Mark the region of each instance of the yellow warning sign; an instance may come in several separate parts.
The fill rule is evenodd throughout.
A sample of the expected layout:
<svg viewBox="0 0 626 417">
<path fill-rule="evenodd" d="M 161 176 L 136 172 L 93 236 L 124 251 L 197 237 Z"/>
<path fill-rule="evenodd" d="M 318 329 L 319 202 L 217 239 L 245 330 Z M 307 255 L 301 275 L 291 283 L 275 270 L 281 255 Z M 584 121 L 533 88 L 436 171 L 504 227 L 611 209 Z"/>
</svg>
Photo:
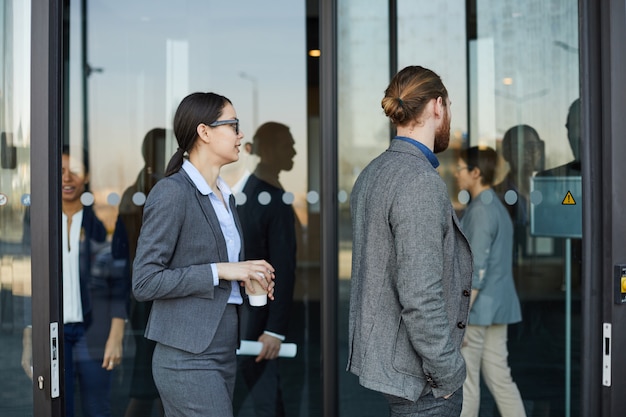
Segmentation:
<svg viewBox="0 0 626 417">
<path fill-rule="evenodd" d="M 576 205 L 576 203 L 570 191 L 568 191 L 565 197 L 562 202 L 562 205 Z"/>
</svg>

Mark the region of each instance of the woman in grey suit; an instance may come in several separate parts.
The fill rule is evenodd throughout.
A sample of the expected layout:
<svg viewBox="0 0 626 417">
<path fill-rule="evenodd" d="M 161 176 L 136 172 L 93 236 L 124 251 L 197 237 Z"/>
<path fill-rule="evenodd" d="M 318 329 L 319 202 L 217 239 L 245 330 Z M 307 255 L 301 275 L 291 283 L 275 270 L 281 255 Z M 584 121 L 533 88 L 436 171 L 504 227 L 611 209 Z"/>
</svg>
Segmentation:
<svg viewBox="0 0 626 417">
<path fill-rule="evenodd" d="M 474 261 L 474 271 L 470 304 L 469 324 L 466 329 L 464 345 L 461 351 L 466 363 L 467 376 L 463 388 L 464 395 L 461 417 L 478 417 L 480 400 L 480 374 L 494 397 L 500 413 L 503 417 L 526 417 L 525 411 L 519 391 L 511 376 L 508 364 L 507 325 L 521 321 L 520 305 L 514 284 L 512 272 L 513 238 L 513 226 L 509 214 L 492 189 L 498 154 L 492 149 L 473 147 L 462 152 L 458 161 L 456 176 L 460 188 L 468 191 L 472 199 L 461 219 L 461 227 L 470 243 Z"/>
<path fill-rule="evenodd" d="M 240 261 L 244 259 L 241 229 L 231 190 L 219 175 L 222 166 L 238 160 L 243 134 L 240 130 L 236 112 L 228 98 L 212 93 L 193 93 L 183 99 L 174 116 L 174 132 L 179 147 L 167 166 L 164 178 L 157 182 L 147 198 L 133 269 L 133 293 L 138 301 L 154 301 L 144 336 L 156 342 L 153 358 L 153 374 L 167 417 L 232 416 L 232 400 L 236 370 L 236 350 L 238 343 L 238 308 L 243 302 L 241 287 L 245 285 L 252 292 L 251 280 L 257 280 L 269 292 L 268 297 L 273 300 L 274 268 L 264 260 Z"/>
</svg>

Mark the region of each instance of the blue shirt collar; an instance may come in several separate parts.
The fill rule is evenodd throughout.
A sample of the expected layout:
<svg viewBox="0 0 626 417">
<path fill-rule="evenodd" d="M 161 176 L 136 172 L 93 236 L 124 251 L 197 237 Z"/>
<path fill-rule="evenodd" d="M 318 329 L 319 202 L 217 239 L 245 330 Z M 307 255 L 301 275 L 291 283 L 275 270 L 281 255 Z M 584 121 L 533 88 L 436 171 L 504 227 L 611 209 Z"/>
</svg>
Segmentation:
<svg viewBox="0 0 626 417">
<path fill-rule="evenodd" d="M 202 175 L 198 170 L 189 160 L 185 159 L 183 163 L 182 167 L 189 176 L 194 184 L 201 194 L 208 195 L 213 192 L 213 191 L 208 184 Z M 228 201 L 232 192 L 228 185 L 223 181 L 221 177 L 217 177 L 217 185 L 221 192 L 225 200 Z"/>
<path fill-rule="evenodd" d="M 404 141 L 413 145 L 417 147 L 427 158 L 435 170 L 440 164 L 437 157 L 435 155 L 429 148 L 420 142 L 416 140 L 406 137 L 401 136 L 397 136 L 393 139 Z"/>
</svg>

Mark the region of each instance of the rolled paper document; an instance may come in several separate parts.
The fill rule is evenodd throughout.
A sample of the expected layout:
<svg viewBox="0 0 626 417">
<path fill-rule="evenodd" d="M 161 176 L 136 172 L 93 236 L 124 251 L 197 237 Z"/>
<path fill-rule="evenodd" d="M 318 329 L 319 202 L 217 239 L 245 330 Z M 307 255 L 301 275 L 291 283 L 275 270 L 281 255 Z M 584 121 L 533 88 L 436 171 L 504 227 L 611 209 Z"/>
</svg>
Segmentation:
<svg viewBox="0 0 626 417">
<path fill-rule="evenodd" d="M 257 356 L 261 352 L 262 346 L 262 342 L 243 340 L 242 339 L 240 347 L 236 352 L 237 355 L 244 355 Z M 292 358 L 296 356 L 297 350 L 297 345 L 294 343 L 282 343 L 279 352 L 279 357 L 285 357 Z"/>
</svg>

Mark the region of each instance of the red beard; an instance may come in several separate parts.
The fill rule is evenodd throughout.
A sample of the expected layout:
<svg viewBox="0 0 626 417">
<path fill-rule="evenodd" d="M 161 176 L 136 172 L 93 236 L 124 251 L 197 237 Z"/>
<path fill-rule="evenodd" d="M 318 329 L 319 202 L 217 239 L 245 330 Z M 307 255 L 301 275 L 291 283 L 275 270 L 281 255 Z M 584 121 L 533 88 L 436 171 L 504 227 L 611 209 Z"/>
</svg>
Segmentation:
<svg viewBox="0 0 626 417">
<path fill-rule="evenodd" d="M 435 133 L 434 148 L 434 153 L 439 153 L 444 151 L 448 148 L 450 139 L 450 126 L 451 122 L 449 114 L 446 107 L 444 119 L 441 124 Z"/>
</svg>

